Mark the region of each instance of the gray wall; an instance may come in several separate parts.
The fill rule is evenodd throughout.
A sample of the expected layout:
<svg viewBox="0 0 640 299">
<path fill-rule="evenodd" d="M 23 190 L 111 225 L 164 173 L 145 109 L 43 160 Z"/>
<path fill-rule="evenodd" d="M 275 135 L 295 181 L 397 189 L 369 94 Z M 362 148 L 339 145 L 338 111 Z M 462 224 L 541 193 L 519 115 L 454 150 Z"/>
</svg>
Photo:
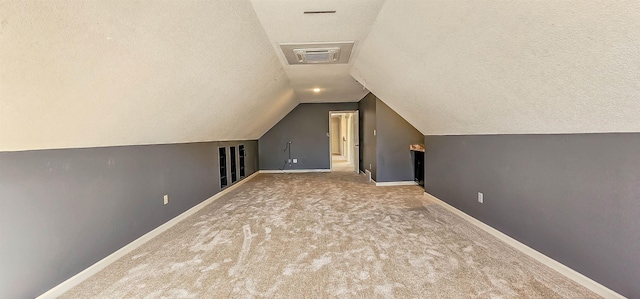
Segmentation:
<svg viewBox="0 0 640 299">
<path fill-rule="evenodd" d="M 364 172 L 367 169 L 371 171 L 372 179 L 376 180 L 377 166 L 377 152 L 376 137 L 373 133 L 376 128 L 376 104 L 377 98 L 371 93 L 370 93 L 359 102 L 359 141 L 360 170 Z"/>
<path fill-rule="evenodd" d="M 423 144 L 424 140 L 424 135 L 416 129 L 403 118 L 383 102 L 379 98 L 376 105 L 377 133 L 377 137 L 376 141 L 377 145 L 377 167 L 376 182 L 414 181 L 414 163 L 412 154 L 409 148 L 410 144 Z"/>
<path fill-rule="evenodd" d="M 372 179 L 378 182 L 414 181 L 414 165 L 412 153 L 409 149 L 410 144 L 423 144 L 424 136 L 403 118 L 373 94 L 370 93 L 359 102 L 360 120 L 360 168 L 363 172 L 368 168 L 372 174 Z M 376 135 L 373 134 L 376 129 Z"/>
<path fill-rule="evenodd" d="M 358 110 L 358 103 L 310 103 L 300 104 L 259 139 L 259 145 L 260 169 L 266 170 L 291 169 L 330 169 L 330 141 L 327 135 L 329 131 L 329 111 L 337 111 Z M 291 142 L 291 158 L 298 158 L 298 164 L 285 164 L 288 158 L 288 152 L 284 151 L 287 142 Z"/>
<path fill-rule="evenodd" d="M 239 142 L 208 142 L 201 143 L 50 150 L 15 152 L 0 152 L 0 298 L 34 298 L 139 237 L 220 191 L 217 149 L 219 145 L 235 145 Z M 257 141 L 244 141 L 247 154 L 246 170 L 248 175 L 257 170 Z M 163 205 L 163 194 L 169 194 L 169 205 Z"/>
<path fill-rule="evenodd" d="M 425 190 L 470 215 L 629 298 L 640 298 L 640 257 L 640 133 L 627 134 L 524 135 L 454 136 L 426 136 Z M 484 192 L 484 204 L 477 203 L 477 192 Z"/>
</svg>

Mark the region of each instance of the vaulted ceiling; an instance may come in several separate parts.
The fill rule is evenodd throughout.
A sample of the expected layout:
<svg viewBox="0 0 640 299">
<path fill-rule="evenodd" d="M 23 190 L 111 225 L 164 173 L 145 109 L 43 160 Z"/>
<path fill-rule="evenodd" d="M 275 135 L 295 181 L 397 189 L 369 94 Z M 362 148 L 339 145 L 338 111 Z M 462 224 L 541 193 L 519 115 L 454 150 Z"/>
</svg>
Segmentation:
<svg viewBox="0 0 640 299">
<path fill-rule="evenodd" d="M 508 2 L 461 0 L 452 1 L 362 0 L 345 1 L 281 0 L 140 1 L 50 1 L 14 0 L 0 2 L 0 151 L 204 141 L 259 138 L 300 102 L 358 101 L 366 93 L 365 86 L 425 134 L 640 132 L 640 2 L 606 1 L 514 1 Z M 342 65 L 289 66 L 283 58 L 278 43 L 356 41 L 350 62 Z M 336 14 L 304 15 L 305 10 L 335 10 Z M 315 86 L 323 90 L 319 93 L 310 92 Z"/>
<path fill-rule="evenodd" d="M 363 98 L 368 92 L 355 80 L 350 76 L 350 69 L 384 1 L 380 0 L 351 0 L 347 1 L 333 0 L 314 1 L 286 0 L 277 1 L 271 0 L 250 0 L 268 36 L 270 41 L 284 68 L 300 102 L 356 102 Z M 351 60 L 346 64 L 288 65 L 279 46 L 282 43 L 316 43 L 339 42 L 344 41 L 355 42 Z M 304 14 L 305 11 L 335 11 L 335 13 L 323 14 Z M 317 93 L 313 92 L 313 88 L 320 88 L 321 92 Z"/>
<path fill-rule="evenodd" d="M 640 132 L 640 1 L 479 1 L 473 0 L 427 1 L 386 0 L 350 73 L 424 134 L 455 134 Z"/>
<path fill-rule="evenodd" d="M 298 104 L 294 91 L 249 1 L 40 1 L 16 0 L 0 2 L 0 150 L 13 150 L 169 143 L 258 138 Z"/>
</svg>

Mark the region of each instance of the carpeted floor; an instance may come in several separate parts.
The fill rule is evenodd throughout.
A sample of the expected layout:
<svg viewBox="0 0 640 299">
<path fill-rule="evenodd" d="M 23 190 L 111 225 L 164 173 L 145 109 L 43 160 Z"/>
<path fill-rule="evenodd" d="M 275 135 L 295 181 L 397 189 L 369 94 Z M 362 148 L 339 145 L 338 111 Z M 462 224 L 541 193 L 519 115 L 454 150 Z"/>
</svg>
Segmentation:
<svg viewBox="0 0 640 299">
<path fill-rule="evenodd" d="M 65 294 L 63 298 L 324 298 L 332 297 L 347 298 L 598 298 L 595 294 L 480 230 L 436 204 L 428 203 L 419 186 L 376 187 L 366 182 L 364 177 L 353 173 L 261 174 L 111 265 Z"/>
</svg>

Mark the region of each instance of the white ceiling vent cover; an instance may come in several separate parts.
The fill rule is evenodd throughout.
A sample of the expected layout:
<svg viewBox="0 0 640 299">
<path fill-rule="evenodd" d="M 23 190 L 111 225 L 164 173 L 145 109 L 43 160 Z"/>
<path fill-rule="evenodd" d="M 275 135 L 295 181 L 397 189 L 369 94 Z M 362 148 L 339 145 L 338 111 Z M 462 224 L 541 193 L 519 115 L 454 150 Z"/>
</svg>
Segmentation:
<svg viewBox="0 0 640 299">
<path fill-rule="evenodd" d="M 354 42 L 340 42 L 338 43 L 318 43 L 296 44 L 291 43 L 283 44 L 279 44 L 287 62 L 291 65 L 302 64 L 343 64 L 348 63 Z"/>
<path fill-rule="evenodd" d="M 335 62 L 339 60 L 340 52 L 340 48 L 336 47 L 330 48 L 320 48 L 298 49 L 294 49 L 293 51 L 299 63 L 328 63 Z"/>
</svg>

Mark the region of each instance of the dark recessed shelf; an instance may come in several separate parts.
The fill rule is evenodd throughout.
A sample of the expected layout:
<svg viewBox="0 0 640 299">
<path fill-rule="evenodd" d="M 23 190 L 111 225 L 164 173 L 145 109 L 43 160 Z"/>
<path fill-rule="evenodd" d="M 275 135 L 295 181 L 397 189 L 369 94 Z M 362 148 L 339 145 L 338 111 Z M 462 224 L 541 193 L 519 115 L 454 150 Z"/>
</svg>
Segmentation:
<svg viewBox="0 0 640 299">
<path fill-rule="evenodd" d="M 239 156 L 240 176 L 241 178 L 245 177 L 245 150 L 244 145 L 240 145 L 238 146 Z"/>
<path fill-rule="evenodd" d="M 236 182 L 237 180 L 237 175 L 236 148 L 237 147 L 234 146 L 230 147 L 230 166 L 231 182 L 232 184 Z"/>
<path fill-rule="evenodd" d="M 226 147 L 220 147 L 218 148 L 219 160 L 220 160 L 219 167 L 220 181 L 220 185 L 221 189 L 226 187 L 228 184 L 226 173 L 226 161 L 227 163 L 226 154 Z"/>
</svg>

